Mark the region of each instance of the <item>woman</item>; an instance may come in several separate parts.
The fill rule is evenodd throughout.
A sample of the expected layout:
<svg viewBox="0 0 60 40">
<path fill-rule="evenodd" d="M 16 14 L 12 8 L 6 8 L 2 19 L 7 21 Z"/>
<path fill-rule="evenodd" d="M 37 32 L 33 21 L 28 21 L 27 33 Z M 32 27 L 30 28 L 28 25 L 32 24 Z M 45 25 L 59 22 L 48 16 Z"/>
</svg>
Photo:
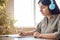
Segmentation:
<svg viewBox="0 0 60 40">
<path fill-rule="evenodd" d="M 41 38 L 54 39 L 59 40 L 60 38 L 60 11 L 55 1 L 56 0 L 39 0 L 38 5 L 39 3 L 40 11 L 44 16 L 45 16 L 43 20 L 37 25 L 36 31 L 25 32 L 21 32 L 20 35 L 23 36 L 32 35 L 37 38 Z"/>
</svg>

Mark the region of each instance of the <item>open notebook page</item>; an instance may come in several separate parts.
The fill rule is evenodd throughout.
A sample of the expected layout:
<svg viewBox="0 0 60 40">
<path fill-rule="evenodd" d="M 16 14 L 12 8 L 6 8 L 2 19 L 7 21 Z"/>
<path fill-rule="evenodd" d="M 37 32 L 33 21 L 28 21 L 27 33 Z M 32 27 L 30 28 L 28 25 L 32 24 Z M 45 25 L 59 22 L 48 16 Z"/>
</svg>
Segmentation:
<svg viewBox="0 0 60 40">
<path fill-rule="evenodd" d="M 13 37 L 18 38 L 22 37 L 18 34 L 12 34 L 8 35 L 0 35 L 0 36 L 5 37 Z"/>
</svg>

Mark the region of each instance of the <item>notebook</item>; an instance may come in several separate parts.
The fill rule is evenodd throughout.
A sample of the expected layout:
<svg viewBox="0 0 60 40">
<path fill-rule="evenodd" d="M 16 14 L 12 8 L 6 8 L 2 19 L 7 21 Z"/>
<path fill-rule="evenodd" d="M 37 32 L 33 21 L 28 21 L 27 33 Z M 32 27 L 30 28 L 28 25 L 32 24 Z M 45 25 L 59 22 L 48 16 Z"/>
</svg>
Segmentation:
<svg viewBox="0 0 60 40">
<path fill-rule="evenodd" d="M 18 34 L 12 34 L 8 35 L 0 35 L 2 37 L 12 37 L 16 38 L 20 38 L 22 37 Z"/>
</svg>

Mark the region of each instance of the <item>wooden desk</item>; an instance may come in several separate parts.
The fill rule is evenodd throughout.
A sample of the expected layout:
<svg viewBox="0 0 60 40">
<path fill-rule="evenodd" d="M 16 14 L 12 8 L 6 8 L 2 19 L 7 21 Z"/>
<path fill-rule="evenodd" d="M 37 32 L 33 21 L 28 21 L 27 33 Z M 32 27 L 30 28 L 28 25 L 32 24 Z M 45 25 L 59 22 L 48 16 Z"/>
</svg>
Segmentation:
<svg viewBox="0 0 60 40">
<path fill-rule="evenodd" d="M 55 40 L 53 39 L 45 39 L 35 38 L 31 36 L 27 36 L 29 37 L 20 38 L 16 38 L 8 37 L 0 37 L 0 40 Z"/>
</svg>

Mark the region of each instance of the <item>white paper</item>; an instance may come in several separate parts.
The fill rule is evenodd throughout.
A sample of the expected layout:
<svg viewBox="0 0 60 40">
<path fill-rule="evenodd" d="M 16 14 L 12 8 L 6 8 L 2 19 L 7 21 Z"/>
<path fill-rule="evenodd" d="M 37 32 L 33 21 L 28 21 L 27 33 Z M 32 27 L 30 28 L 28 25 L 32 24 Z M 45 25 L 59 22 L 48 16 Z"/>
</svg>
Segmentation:
<svg viewBox="0 0 60 40">
<path fill-rule="evenodd" d="M 18 34 L 13 34 L 9 35 L 0 35 L 0 36 L 5 37 L 16 37 L 17 38 L 22 37 Z"/>
</svg>

